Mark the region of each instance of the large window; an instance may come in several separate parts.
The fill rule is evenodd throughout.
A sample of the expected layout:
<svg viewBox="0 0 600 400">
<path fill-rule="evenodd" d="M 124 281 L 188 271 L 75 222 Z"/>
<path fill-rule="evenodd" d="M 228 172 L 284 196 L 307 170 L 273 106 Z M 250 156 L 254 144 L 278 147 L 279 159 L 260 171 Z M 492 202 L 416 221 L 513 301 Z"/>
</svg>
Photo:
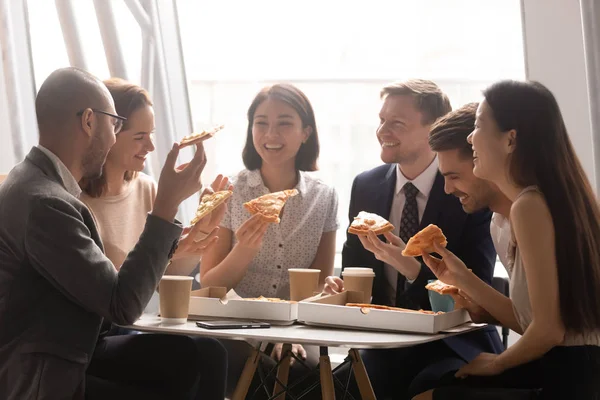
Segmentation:
<svg viewBox="0 0 600 400">
<path fill-rule="evenodd" d="M 322 150 L 319 165 L 321 178 L 336 187 L 340 199 L 339 216 L 341 227 L 338 237 L 338 252 L 344 242 L 351 183 L 356 174 L 380 164 L 378 144 L 375 137 L 380 104 L 379 91 L 383 85 L 392 81 L 416 77 L 431 79 L 438 83 L 449 96 L 454 107 L 481 99 L 481 90 L 494 81 L 505 78 L 524 79 L 520 0 L 426 0 L 322 1 L 308 0 L 300 2 L 260 0 L 246 2 L 177 0 L 194 125 L 197 130 L 221 122 L 228 127 L 209 144 L 210 158 L 207 172 L 233 175 L 243 168 L 241 157 L 247 126 L 246 111 L 257 91 L 266 84 L 283 81 L 295 84 L 307 94 L 315 109 Z"/>
<path fill-rule="evenodd" d="M 89 71 L 101 79 L 111 78 L 107 62 L 105 48 L 103 44 L 95 6 L 93 0 L 72 0 L 68 2 L 60 2 L 63 8 L 58 8 L 55 1 L 47 0 L 27 0 L 27 4 L 35 80 L 38 89 L 48 75 L 56 69 L 69 66 L 69 60 L 59 16 L 61 12 L 65 15 L 72 11 L 74 25 L 79 35 L 78 37 L 70 37 L 70 41 L 80 41 L 82 52 L 81 56 L 84 60 Z M 140 28 L 123 0 L 106 0 L 102 7 L 111 7 L 117 31 L 119 44 L 122 51 L 128 79 L 135 83 L 140 83 L 142 41 Z M 69 26 L 68 20 L 65 24 Z"/>
</svg>

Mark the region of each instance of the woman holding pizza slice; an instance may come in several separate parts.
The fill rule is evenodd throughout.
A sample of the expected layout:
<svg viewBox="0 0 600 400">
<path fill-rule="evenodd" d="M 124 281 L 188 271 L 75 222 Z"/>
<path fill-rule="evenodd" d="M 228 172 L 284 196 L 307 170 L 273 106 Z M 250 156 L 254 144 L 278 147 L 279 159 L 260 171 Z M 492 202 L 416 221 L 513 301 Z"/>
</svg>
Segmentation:
<svg viewBox="0 0 600 400">
<path fill-rule="evenodd" d="M 320 289 L 326 277 L 333 273 L 338 201 L 335 190 L 307 172 L 318 170 L 319 141 L 314 113 L 308 98 L 297 88 L 288 84 L 278 84 L 263 88 L 256 96 L 249 107 L 246 141 L 242 157 L 246 168 L 233 179 L 235 190 L 222 223 L 217 242 L 204 256 L 201 265 L 201 285 L 206 286 L 223 286 L 234 290 L 242 297 L 268 297 L 290 299 L 289 268 L 309 268 L 320 270 Z M 228 343 L 236 349 L 228 348 L 230 367 L 229 371 L 230 383 L 235 384 L 251 348 L 244 342 Z M 258 210 L 256 198 L 276 192 L 284 192 L 275 196 L 286 203 L 282 213 L 267 220 L 259 211 L 252 216 L 248 210 Z M 319 353 L 295 344 L 293 351 L 316 366 Z M 282 346 L 276 345 L 273 356 L 279 357 Z"/>
<path fill-rule="evenodd" d="M 499 399 L 503 398 L 600 399 L 600 252 L 600 210 L 595 196 L 572 146 L 556 99 L 547 88 L 536 82 L 501 81 L 484 90 L 484 100 L 477 109 L 475 129 L 468 138 L 474 150 L 474 175 L 492 181 L 513 203 L 510 212 L 512 235 L 509 251 L 510 299 L 480 281 L 454 254 L 437 244 L 434 249 L 443 259 L 425 255 L 424 260 L 441 281 L 457 286 L 466 296 L 489 312 L 498 322 L 523 335 L 518 341 L 500 355 L 483 353 L 455 373 L 458 380 L 449 377 L 450 382 L 441 382 L 438 389 L 419 395 L 416 399 Z"/>
<path fill-rule="evenodd" d="M 98 178 L 79 182 L 83 190 L 81 199 L 90 209 L 102 241 L 106 255 L 118 271 L 127 255 L 136 244 L 143 230 L 147 214 L 152 211 L 156 194 L 156 181 L 142 172 L 147 155 L 153 151 L 154 113 L 149 94 L 143 88 L 115 77 L 104 82 L 113 97 L 117 114 L 127 118 L 117 135 L 115 143 L 109 152 L 101 174 Z M 185 228 L 177 249 L 165 274 L 188 275 L 197 264 L 200 257 L 217 239 L 218 226 L 227 206 L 223 204 L 191 227 Z M 203 364 L 198 372 L 200 376 L 198 397 L 202 394 L 202 399 L 223 399 L 226 379 L 226 360 L 225 349 L 215 340 L 204 338 L 193 338 L 194 342 L 202 359 L 211 361 Z M 132 332 L 112 327 L 107 336 L 106 343 L 98 344 L 103 350 L 94 354 L 87 373 L 101 377 L 119 360 L 120 349 L 119 342 L 127 342 L 130 338 L 118 337 Z M 216 191 L 229 188 L 228 179 L 218 175 L 211 187 Z"/>
</svg>

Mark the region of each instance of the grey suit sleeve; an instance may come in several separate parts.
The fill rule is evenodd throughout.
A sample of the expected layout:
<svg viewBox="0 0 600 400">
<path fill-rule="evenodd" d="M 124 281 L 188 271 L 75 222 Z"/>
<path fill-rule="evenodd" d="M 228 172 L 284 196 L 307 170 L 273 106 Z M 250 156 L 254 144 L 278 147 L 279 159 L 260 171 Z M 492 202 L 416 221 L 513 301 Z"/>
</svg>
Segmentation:
<svg viewBox="0 0 600 400">
<path fill-rule="evenodd" d="M 90 311 L 118 324 L 129 324 L 134 322 L 142 313 L 166 268 L 170 254 L 182 231 L 181 227 L 156 217 L 149 215 L 143 232 L 138 243 L 129 254 L 118 272 L 95 242 L 79 211 L 72 205 L 58 198 L 44 198 L 36 203 L 29 216 L 26 228 L 25 248 L 30 262 L 35 269 L 68 298 Z"/>
</svg>

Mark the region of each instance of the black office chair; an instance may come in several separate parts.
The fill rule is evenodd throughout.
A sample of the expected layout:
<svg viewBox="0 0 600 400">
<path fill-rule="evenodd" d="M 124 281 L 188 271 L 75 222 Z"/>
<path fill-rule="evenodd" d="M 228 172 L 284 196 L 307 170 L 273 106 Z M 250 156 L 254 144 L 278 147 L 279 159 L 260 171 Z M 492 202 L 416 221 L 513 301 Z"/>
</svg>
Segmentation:
<svg viewBox="0 0 600 400">
<path fill-rule="evenodd" d="M 501 277 L 493 277 L 492 286 L 494 288 L 498 291 L 506 296 L 509 296 L 509 282 L 507 278 Z M 508 338 L 510 330 L 506 327 L 502 327 L 502 338 L 505 349 L 508 347 Z"/>
</svg>

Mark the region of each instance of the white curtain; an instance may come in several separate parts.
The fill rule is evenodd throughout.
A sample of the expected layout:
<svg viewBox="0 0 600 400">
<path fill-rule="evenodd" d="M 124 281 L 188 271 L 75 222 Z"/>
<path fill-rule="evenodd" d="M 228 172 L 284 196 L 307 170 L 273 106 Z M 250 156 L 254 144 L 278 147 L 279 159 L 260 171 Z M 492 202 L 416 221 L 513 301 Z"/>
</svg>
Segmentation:
<svg viewBox="0 0 600 400">
<path fill-rule="evenodd" d="M 600 3 L 596 0 L 580 0 L 582 15 L 587 77 L 588 81 L 588 89 L 590 105 L 590 111 L 593 147 L 595 161 L 596 175 L 595 185 L 596 193 L 600 194 L 600 162 L 598 158 L 600 157 Z"/>
</svg>

